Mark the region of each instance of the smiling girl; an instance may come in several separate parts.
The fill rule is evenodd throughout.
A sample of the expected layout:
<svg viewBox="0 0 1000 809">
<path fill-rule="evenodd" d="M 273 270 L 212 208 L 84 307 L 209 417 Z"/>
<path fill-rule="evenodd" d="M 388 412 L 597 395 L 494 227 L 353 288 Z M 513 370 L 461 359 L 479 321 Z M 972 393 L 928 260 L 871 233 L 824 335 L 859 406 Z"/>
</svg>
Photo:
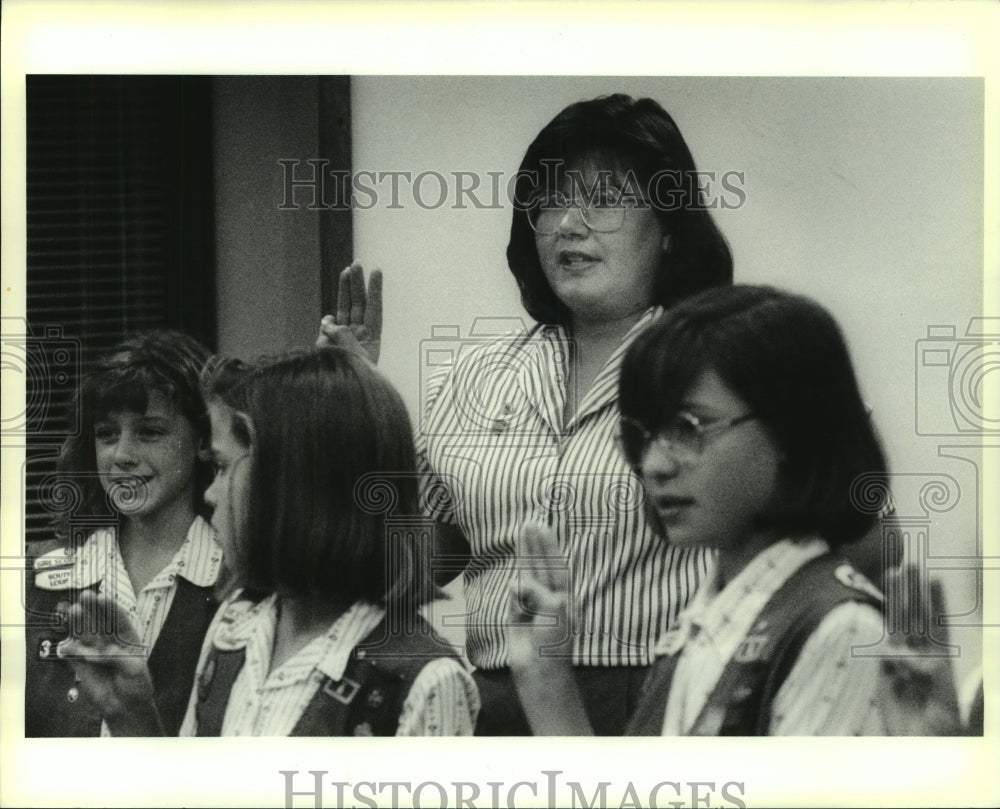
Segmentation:
<svg viewBox="0 0 1000 809">
<path fill-rule="evenodd" d="M 100 358 L 83 380 L 73 405 L 83 418 L 84 430 L 66 441 L 60 458 L 57 484 L 74 493 L 74 510 L 62 512 L 57 528 L 59 540 L 30 550 L 27 601 L 28 619 L 25 736 L 89 736 L 108 732 L 99 710 L 78 688 L 70 666 L 55 657 L 56 646 L 65 635 L 65 617 L 84 592 L 100 593 L 119 604 L 137 638 L 132 654 L 148 660 L 156 701 L 165 726 L 176 731 L 182 717 L 201 640 L 217 604 L 214 592 L 223 554 L 204 515 L 207 511 L 203 496 L 210 479 L 209 425 L 198 379 L 209 352 L 192 338 L 177 332 L 159 331 L 131 336 Z"/>
</svg>

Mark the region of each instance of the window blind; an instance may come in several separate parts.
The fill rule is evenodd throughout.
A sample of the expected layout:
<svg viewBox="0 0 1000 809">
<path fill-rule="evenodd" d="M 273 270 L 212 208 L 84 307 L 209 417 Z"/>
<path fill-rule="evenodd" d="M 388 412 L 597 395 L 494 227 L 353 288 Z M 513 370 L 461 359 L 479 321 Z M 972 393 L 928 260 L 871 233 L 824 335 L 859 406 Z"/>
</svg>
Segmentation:
<svg viewBox="0 0 1000 809">
<path fill-rule="evenodd" d="M 52 502 L 42 484 L 51 479 L 62 440 L 80 427 L 80 415 L 68 411 L 80 375 L 96 354 L 108 350 L 126 334 L 141 329 L 166 327 L 183 329 L 213 348 L 215 344 L 210 84 L 206 77 L 148 76 L 63 76 L 33 75 L 26 78 L 26 157 L 27 272 L 25 333 L 21 349 L 26 375 L 25 444 L 25 540 L 51 539 Z"/>
</svg>

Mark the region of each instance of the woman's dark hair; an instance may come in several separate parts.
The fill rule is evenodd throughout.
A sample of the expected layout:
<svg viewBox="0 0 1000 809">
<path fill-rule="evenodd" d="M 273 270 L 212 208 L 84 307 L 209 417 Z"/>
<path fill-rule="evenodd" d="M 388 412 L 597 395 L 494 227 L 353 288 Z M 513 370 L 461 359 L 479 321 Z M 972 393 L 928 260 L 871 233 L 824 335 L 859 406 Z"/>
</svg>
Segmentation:
<svg viewBox="0 0 1000 809">
<path fill-rule="evenodd" d="M 647 98 L 636 100 L 622 93 L 572 104 L 564 109 L 540 132 L 527 151 L 519 169 L 514 191 L 514 212 L 507 252 L 508 266 L 517 281 L 525 309 L 536 321 L 546 324 L 568 323 L 568 314 L 544 277 L 526 208 L 529 201 L 538 190 L 549 190 L 547 181 L 559 174 L 553 167 L 560 166 L 563 172 L 593 162 L 601 169 L 614 170 L 632 176 L 644 194 L 652 190 L 651 201 L 665 233 L 670 235 L 669 250 L 663 254 L 652 303 L 668 306 L 687 295 L 711 287 L 731 284 L 733 275 L 732 257 L 728 246 L 705 206 L 704 195 L 699 191 L 694 160 L 674 120 L 656 101 Z"/>
<path fill-rule="evenodd" d="M 740 285 L 703 292 L 678 304 L 638 337 L 625 355 L 620 376 L 619 403 L 622 414 L 654 431 L 680 410 L 683 397 L 701 373 L 712 369 L 731 391 L 743 399 L 774 441 L 782 456 L 773 507 L 764 518 L 768 527 L 790 534 L 818 533 L 834 547 L 861 537 L 874 522 L 882 504 L 871 501 L 871 490 L 884 491 L 887 468 L 883 451 L 863 402 L 844 338 L 834 319 L 824 308 L 810 299 L 768 287 Z"/>
<path fill-rule="evenodd" d="M 57 536 L 77 544 L 87 536 L 71 536 L 71 522 L 81 517 L 112 516 L 114 512 L 97 475 L 94 427 L 112 412 L 146 413 L 151 393 L 157 392 L 174 404 L 195 431 L 200 446 L 208 447 L 210 443 L 210 426 L 199 382 L 201 371 L 210 355 L 208 350 L 192 337 L 173 330 L 156 330 L 133 334 L 99 357 L 84 376 L 70 405 L 70 424 L 78 420 L 82 425 L 80 433 L 67 439 L 63 445 L 57 467 L 57 479 L 61 485 L 70 486 L 78 499 L 72 508 L 56 515 Z M 208 513 L 203 496 L 213 477 L 212 463 L 199 457 L 195 461 L 194 509 L 204 516 Z"/>
<path fill-rule="evenodd" d="M 406 407 L 394 387 L 359 355 L 333 347 L 289 354 L 240 367 L 225 362 L 206 379 L 206 399 L 215 398 L 234 409 L 234 437 L 253 450 L 245 518 L 241 522 L 236 577 L 247 588 L 348 606 L 359 600 L 414 608 L 430 598 L 430 526 L 419 519 L 413 434 Z"/>
</svg>

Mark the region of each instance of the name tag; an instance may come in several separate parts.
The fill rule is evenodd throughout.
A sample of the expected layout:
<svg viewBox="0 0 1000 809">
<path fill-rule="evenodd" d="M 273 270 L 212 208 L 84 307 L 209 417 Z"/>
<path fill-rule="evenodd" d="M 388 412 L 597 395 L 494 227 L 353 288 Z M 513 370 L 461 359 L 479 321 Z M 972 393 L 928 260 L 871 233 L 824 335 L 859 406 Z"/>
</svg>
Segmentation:
<svg viewBox="0 0 1000 809">
<path fill-rule="evenodd" d="M 34 562 L 34 569 L 37 571 L 59 567 L 71 566 L 74 560 L 73 555 L 58 550 L 37 558 Z"/>
<path fill-rule="evenodd" d="M 35 574 L 35 586 L 44 590 L 59 590 L 70 589 L 74 586 L 73 581 L 73 568 L 65 569 L 44 570 Z"/>
</svg>

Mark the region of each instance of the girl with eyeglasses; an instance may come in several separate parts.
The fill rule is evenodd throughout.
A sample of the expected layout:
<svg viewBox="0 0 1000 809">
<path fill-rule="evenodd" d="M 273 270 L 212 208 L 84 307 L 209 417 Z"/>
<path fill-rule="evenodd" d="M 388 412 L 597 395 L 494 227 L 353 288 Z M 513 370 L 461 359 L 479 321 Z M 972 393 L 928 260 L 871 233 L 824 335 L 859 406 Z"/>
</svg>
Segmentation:
<svg viewBox="0 0 1000 809">
<path fill-rule="evenodd" d="M 703 547 L 681 548 L 659 543 L 640 505 L 637 483 L 615 448 L 618 371 L 625 350 L 669 305 L 695 291 L 732 283 L 731 251 L 708 212 L 690 151 L 673 119 L 656 101 L 618 94 L 570 104 L 543 128 L 526 152 L 517 174 L 507 259 L 527 311 L 538 324 L 523 332 L 478 342 L 429 383 L 417 445 L 427 498 L 424 512 L 438 521 L 439 556 L 465 575 L 466 647 L 483 700 L 478 735 L 513 735 L 530 733 L 510 677 L 506 594 L 524 562 L 518 552 L 520 528 L 532 518 L 549 524 L 569 559 L 575 609 L 570 657 L 594 727 L 603 735 L 622 732 L 658 640 L 689 600 L 709 560 Z M 373 274 L 371 300 L 365 300 L 360 267 L 353 266 L 341 278 L 338 316 L 324 319 L 319 342 L 338 341 L 354 330 L 369 348 L 377 344 L 380 274 Z"/>
<path fill-rule="evenodd" d="M 865 494 L 865 482 L 885 480 L 884 455 L 863 403 L 843 336 L 830 314 L 809 299 L 765 287 L 737 286 L 707 291 L 680 303 L 634 341 L 623 362 L 619 389 L 621 450 L 643 484 L 646 510 L 664 545 L 678 549 L 714 549 L 714 559 L 694 598 L 656 648 L 658 656 L 629 725 L 629 733 L 677 735 L 855 735 L 888 733 L 893 708 L 876 644 L 882 639 L 881 592 L 837 553 L 840 547 L 861 537 L 876 520 L 880 505 Z M 547 530 L 537 526 L 524 530 L 524 554 L 533 559 L 546 559 L 512 591 L 512 667 L 535 733 L 580 734 L 591 730 L 558 650 L 565 644 L 570 594 L 557 563 L 561 550 Z M 665 570 L 656 586 L 670 588 L 672 574 Z"/>
</svg>

